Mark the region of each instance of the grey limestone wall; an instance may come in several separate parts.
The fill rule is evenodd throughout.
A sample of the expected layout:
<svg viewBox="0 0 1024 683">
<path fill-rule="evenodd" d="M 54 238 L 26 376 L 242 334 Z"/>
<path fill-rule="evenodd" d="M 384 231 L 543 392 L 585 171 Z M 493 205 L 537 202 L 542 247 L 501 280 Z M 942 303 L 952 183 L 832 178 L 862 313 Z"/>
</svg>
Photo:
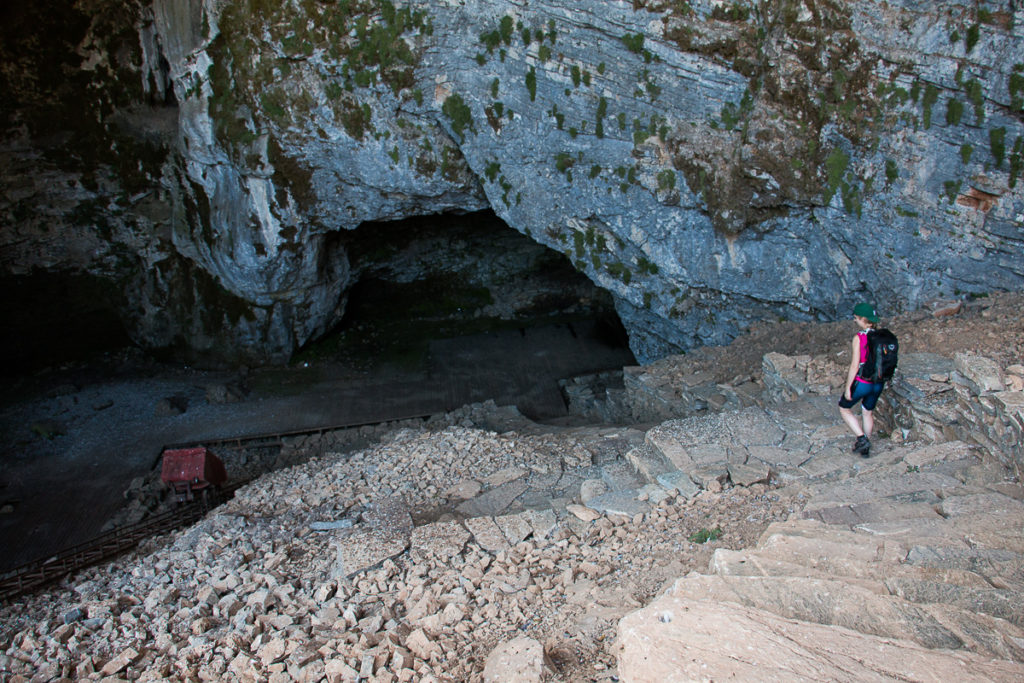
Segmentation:
<svg viewBox="0 0 1024 683">
<path fill-rule="evenodd" d="M 1024 284 L 1024 192 L 1020 180 L 1024 150 L 1024 10 L 1011 2 L 772 2 L 426 0 L 414 2 L 296 2 L 156 0 L 72 8 L 90 39 L 55 43 L 52 50 L 82 75 L 83 100 L 80 121 L 114 150 L 86 163 L 51 155 L 66 117 L 50 116 L 49 129 L 18 122 L 52 114 L 61 98 L 36 98 L 37 79 L 7 79 L 12 93 L 0 155 L 20 178 L 0 200 L 5 269 L 66 268 L 106 273 L 128 295 L 125 317 L 138 340 L 155 346 L 177 341 L 215 353 L 279 360 L 338 321 L 355 266 L 329 235 L 367 222 L 490 207 L 514 229 L 570 257 L 579 270 L 612 294 L 638 360 L 645 362 L 701 344 L 725 342 L 761 319 L 833 319 L 857 299 L 874 299 L 889 313 L 917 308 L 932 297 L 1017 288 Z M 68 227 L 55 234 L 32 210 L 40 205 L 61 207 L 52 217 Z M 129 174 L 144 140 L 155 157 Z M 131 16 L 117 32 L 104 18 L 115 9 Z M 35 54 L 18 62 L 42 73 Z"/>
</svg>

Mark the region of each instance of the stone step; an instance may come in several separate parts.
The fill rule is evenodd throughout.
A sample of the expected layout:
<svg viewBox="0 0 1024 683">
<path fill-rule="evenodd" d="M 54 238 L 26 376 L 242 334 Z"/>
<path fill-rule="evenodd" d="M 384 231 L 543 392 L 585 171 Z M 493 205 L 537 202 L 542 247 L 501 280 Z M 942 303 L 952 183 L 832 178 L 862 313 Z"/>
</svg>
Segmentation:
<svg viewBox="0 0 1024 683">
<path fill-rule="evenodd" d="M 594 497 L 587 502 L 587 507 L 600 513 L 619 515 L 629 517 L 650 512 L 651 506 L 648 502 L 639 499 L 641 494 L 639 489 L 629 489 L 613 491 Z M 667 490 L 664 495 L 668 495 Z"/>
<path fill-rule="evenodd" d="M 881 566 L 910 564 L 940 570 L 954 570 L 971 572 L 985 578 L 989 585 L 998 588 L 1012 588 L 1024 582 L 1024 554 L 996 546 L 971 547 L 963 535 L 950 520 L 921 520 L 915 525 L 912 520 L 900 528 L 901 533 L 875 534 L 863 531 L 869 524 L 852 529 L 827 525 L 812 519 L 791 519 L 770 525 L 759 539 L 755 550 L 760 556 L 795 564 L 801 564 L 842 574 L 846 563 L 876 563 Z M 1019 528 L 1000 519 L 980 518 L 972 542 L 992 542 L 1021 533 Z M 955 575 L 946 576 L 918 577 L 928 580 L 945 580 L 964 585 L 973 585 L 968 581 L 957 580 Z M 981 527 L 990 521 L 996 528 L 981 534 Z M 854 576 L 877 577 L 872 573 L 850 573 Z"/>
<path fill-rule="evenodd" d="M 795 577 L 732 577 L 692 575 L 676 582 L 670 590 L 672 595 L 703 602 L 726 602 L 766 611 L 784 618 L 850 629 L 868 635 L 909 640 L 929 649 L 967 650 L 991 657 L 1024 661 L 1024 631 L 1006 621 L 946 605 L 918 605 L 894 596 L 881 595 L 846 581 Z"/>
<path fill-rule="evenodd" d="M 676 470 L 661 474 L 657 478 L 656 483 L 667 490 L 676 492 L 680 495 L 686 498 L 694 498 L 702 489 L 686 474 L 680 471 Z"/>
<path fill-rule="evenodd" d="M 821 428 L 829 428 L 837 425 L 837 414 L 834 400 L 825 397 L 815 396 L 802 396 L 798 400 L 780 404 L 774 404 L 766 408 L 766 413 L 788 433 L 810 433 Z"/>
<path fill-rule="evenodd" d="M 977 447 L 961 442 L 899 444 L 879 438 L 867 460 L 848 451 L 853 439 L 835 416 L 833 401 L 799 399 L 789 404 L 722 415 L 672 420 L 646 432 L 646 461 L 635 469 L 670 466 L 705 486 L 726 482 L 723 471 L 741 478 L 754 475 L 751 466 L 770 468 L 773 480 L 786 484 L 777 492 L 804 503 L 788 521 L 771 524 L 753 549 L 714 551 L 707 574 L 682 577 L 652 605 L 626 618 L 620 626 L 620 643 L 630 639 L 630 619 L 657 621 L 619 662 L 619 674 L 630 681 L 630 656 L 644 659 L 647 675 L 652 662 L 665 663 L 664 680 L 703 678 L 711 670 L 717 678 L 848 680 L 907 678 L 913 680 L 1024 680 L 1024 502 L 1024 490 L 1009 483 L 998 463 L 981 459 Z M 899 652 L 879 659 L 879 652 L 898 644 Z M 696 660 L 707 666 L 684 674 Z M 773 668 L 790 656 L 798 663 Z M 887 662 L 885 671 L 871 668 L 879 661 Z"/>
<path fill-rule="evenodd" d="M 941 502 L 940 511 L 944 517 L 959 517 L 980 515 L 994 515 L 1005 516 L 1010 524 L 1019 527 L 1024 525 L 1024 503 L 1004 494 L 990 491 L 946 498 Z"/>
<path fill-rule="evenodd" d="M 1016 584 L 1024 585 L 1024 554 L 1001 548 L 951 547 L 916 544 L 908 551 L 906 563 L 916 566 L 969 571 L 985 577 L 990 584 L 999 587 L 1008 587 Z"/>
<path fill-rule="evenodd" d="M 842 431 L 845 427 L 835 426 L 830 428 L 837 436 L 830 443 L 818 445 L 811 449 L 811 455 L 800 467 L 800 471 L 809 478 L 819 481 L 822 490 L 827 489 L 829 483 L 841 487 L 848 480 L 854 478 L 873 481 L 877 478 L 886 479 L 895 474 L 905 474 L 927 472 L 947 475 L 963 483 L 968 480 L 967 472 L 979 463 L 974 454 L 975 448 L 961 442 L 928 446 L 917 444 L 895 446 L 885 440 L 874 442 L 870 458 L 866 459 L 849 451 L 853 441 L 849 434 Z M 991 480 L 990 473 L 986 472 L 984 476 Z"/>
<path fill-rule="evenodd" d="M 1007 620 L 1019 627 L 1024 627 L 1024 614 L 1020 609 L 1024 602 L 1024 593 L 990 587 L 953 585 L 945 582 L 921 580 L 905 577 L 890 577 L 884 582 L 890 593 L 910 602 L 925 604 L 945 604 Z"/>
<path fill-rule="evenodd" d="M 978 450 L 976 446 L 960 441 L 950 441 L 942 443 L 930 443 L 926 444 L 914 443 L 906 444 L 901 448 L 903 460 L 911 467 L 922 467 L 941 462 L 950 462 L 965 461 L 974 462 Z"/>
<path fill-rule="evenodd" d="M 592 462 L 597 465 L 604 465 L 622 459 L 624 454 L 631 449 L 644 444 L 645 431 L 627 427 L 618 428 L 597 427 L 586 430 L 577 430 L 571 433 L 579 439 L 580 443 L 592 453 Z"/>
<path fill-rule="evenodd" d="M 847 682 L 900 680 L 913 681 L 1006 682 L 1024 680 L 1024 663 L 993 660 L 970 652 L 926 649 L 912 642 L 866 635 L 842 628 L 795 621 L 761 610 L 733 604 L 700 601 L 669 593 L 620 621 L 618 647 L 618 672 L 621 680 L 640 681 L 719 680 L 778 681 L 840 681 Z"/>
<path fill-rule="evenodd" d="M 729 577 L 795 577 L 817 579 L 828 579 L 842 576 L 847 582 L 878 594 L 889 594 L 882 577 L 870 578 L 862 578 L 857 575 L 871 573 L 861 569 L 863 563 L 853 563 L 858 569 L 852 571 L 846 568 L 842 571 L 836 571 L 834 566 L 827 567 L 809 566 L 813 563 L 795 563 L 776 558 L 767 553 L 749 550 L 738 551 L 726 549 L 716 549 L 709 563 L 709 571 L 717 575 Z"/>
<path fill-rule="evenodd" d="M 938 519 L 942 517 L 936 509 L 941 503 L 930 504 L 923 502 L 904 503 L 889 501 L 872 502 L 821 508 L 806 510 L 801 513 L 804 518 L 817 520 L 827 524 L 852 527 L 863 524 L 875 522 L 921 519 Z"/>
<path fill-rule="evenodd" d="M 648 431 L 645 437 L 645 442 L 678 469 L 685 471 L 693 467 L 722 462 L 746 462 L 748 447 L 779 446 L 787 435 L 772 418 L 759 408 L 748 408 L 724 414 L 714 414 L 667 421 Z"/>
<path fill-rule="evenodd" d="M 883 547 L 878 556 L 872 555 L 872 546 L 865 547 L 860 554 L 841 544 L 817 544 L 809 538 L 776 536 L 769 547 L 739 551 L 717 549 L 709 563 L 709 571 L 724 576 L 781 576 L 845 580 L 881 594 L 889 594 L 893 592 L 885 582 L 890 579 L 939 583 L 978 589 L 992 589 L 992 584 L 984 576 L 968 570 L 953 568 L 940 568 L 905 564 L 898 560 L 899 552 L 889 548 L 888 560 L 881 559 L 888 551 Z"/>
<path fill-rule="evenodd" d="M 629 450 L 625 456 L 626 460 L 632 467 L 638 476 L 647 483 L 654 483 L 658 481 L 658 477 L 665 474 L 679 471 L 666 458 L 647 443 L 644 443 Z"/>
<path fill-rule="evenodd" d="M 953 547 L 976 547 L 1007 550 L 1017 553 L 1024 553 L 1024 529 L 1018 519 L 996 514 L 977 514 L 940 520 L 923 519 L 917 520 L 872 522 L 858 525 L 859 530 L 907 543 L 918 543 L 926 545 Z"/>
<path fill-rule="evenodd" d="M 962 482 L 948 475 L 924 472 L 883 472 L 875 476 L 866 475 L 839 482 L 831 482 L 808 488 L 810 501 L 803 507 L 806 511 L 885 500 L 895 502 L 936 504 L 944 497 L 965 491 Z"/>
</svg>

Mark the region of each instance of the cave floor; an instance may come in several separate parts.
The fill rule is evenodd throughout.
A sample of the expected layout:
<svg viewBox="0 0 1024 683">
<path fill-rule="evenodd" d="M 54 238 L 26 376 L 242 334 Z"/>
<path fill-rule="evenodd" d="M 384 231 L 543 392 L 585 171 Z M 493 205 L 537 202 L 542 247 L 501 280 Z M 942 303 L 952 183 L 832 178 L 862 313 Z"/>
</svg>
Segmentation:
<svg viewBox="0 0 1024 683">
<path fill-rule="evenodd" d="M 487 333 L 432 341 L 425 356 L 356 369 L 324 359 L 282 367 L 250 370 L 244 378 L 250 392 L 242 402 L 210 403 L 206 398 L 207 387 L 239 382 L 239 372 L 215 372 L 138 360 L 97 366 L 68 365 L 9 382 L 0 403 L 0 437 L 4 446 L 0 469 L 0 572 L 93 538 L 124 503 L 124 493 L 134 478 L 145 476 L 157 467 L 163 445 L 212 439 L 387 421 L 449 411 L 470 403 L 493 400 L 500 405 L 513 405 L 535 420 L 556 419 L 566 414 L 557 380 L 635 364 L 631 351 L 603 336 L 598 323 L 578 322 Z M 182 414 L 168 414 L 159 408 L 171 398 L 188 405 Z"/>
</svg>

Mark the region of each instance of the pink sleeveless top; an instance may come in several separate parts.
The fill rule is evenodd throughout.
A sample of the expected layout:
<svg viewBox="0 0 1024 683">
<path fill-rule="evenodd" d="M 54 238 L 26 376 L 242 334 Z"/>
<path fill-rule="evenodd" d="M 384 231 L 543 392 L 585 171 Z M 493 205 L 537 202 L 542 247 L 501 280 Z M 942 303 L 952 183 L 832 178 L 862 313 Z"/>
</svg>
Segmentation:
<svg viewBox="0 0 1024 683">
<path fill-rule="evenodd" d="M 860 354 L 859 363 L 863 364 L 867 358 L 868 353 L 867 330 L 862 330 L 857 333 L 859 338 Z M 855 377 L 855 381 L 867 384 L 872 384 L 858 375 Z"/>
</svg>

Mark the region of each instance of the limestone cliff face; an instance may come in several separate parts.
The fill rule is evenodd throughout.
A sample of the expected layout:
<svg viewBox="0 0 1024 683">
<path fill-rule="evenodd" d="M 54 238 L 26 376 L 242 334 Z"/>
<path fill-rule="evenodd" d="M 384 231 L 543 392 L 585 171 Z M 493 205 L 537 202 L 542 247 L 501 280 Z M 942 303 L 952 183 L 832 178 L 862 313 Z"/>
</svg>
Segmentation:
<svg viewBox="0 0 1024 683">
<path fill-rule="evenodd" d="M 1024 11 L 1010 1 L 941 3 L 785 0 L 771 3 L 436 0 L 419 2 L 154 0 L 152 6 L 108 2 L 67 27 L 64 74 L 93 73 L 87 112 L 122 145 L 109 154 L 71 164 L 39 152 L 60 149 L 59 126 L 40 132 L 22 120 L 45 107 L 32 97 L 44 71 L 30 53 L 24 68 L 36 81 L 4 76 L 23 93 L 5 120 L 4 173 L 21 179 L 3 194 L 4 267 L 9 273 L 33 267 L 83 269 L 121 279 L 125 314 L 137 338 L 155 345 L 178 343 L 224 355 L 278 360 L 334 323 L 344 310 L 345 291 L 359 270 L 331 235 L 372 220 L 491 207 L 514 229 L 572 258 L 577 268 L 612 294 L 638 357 L 645 361 L 699 343 L 724 343 L 754 319 L 845 317 L 853 301 L 872 298 L 886 313 L 915 307 L 932 296 L 1024 287 L 1024 192 L 1020 182 L 1024 145 Z M 96 95 L 128 80 L 134 88 L 105 105 Z M 121 25 L 99 20 L 115 11 L 131 15 L 131 41 Z M 27 209 L 47 205 L 48 218 Z"/>
</svg>

